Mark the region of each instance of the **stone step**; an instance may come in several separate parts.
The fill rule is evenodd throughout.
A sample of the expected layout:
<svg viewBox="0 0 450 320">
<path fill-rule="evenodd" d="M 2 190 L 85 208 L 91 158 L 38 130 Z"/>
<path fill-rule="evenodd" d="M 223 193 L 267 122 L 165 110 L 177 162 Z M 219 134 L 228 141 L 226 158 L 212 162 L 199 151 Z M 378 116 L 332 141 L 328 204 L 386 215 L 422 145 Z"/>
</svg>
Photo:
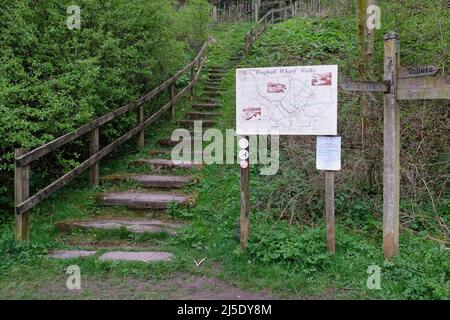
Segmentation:
<svg viewBox="0 0 450 320">
<path fill-rule="evenodd" d="M 92 219 L 88 220 L 70 221 L 70 220 L 58 222 L 56 226 L 61 232 L 70 233 L 74 230 L 79 229 L 88 230 L 92 229 L 107 230 L 111 230 L 124 228 L 129 231 L 136 234 L 145 233 L 157 233 L 164 232 L 176 237 L 178 229 L 184 226 L 184 224 L 171 222 L 171 223 L 155 219 L 135 219 L 116 217 L 109 217 L 107 218 Z"/>
<path fill-rule="evenodd" d="M 217 72 L 226 72 L 227 70 L 227 68 L 223 66 L 212 66 L 208 68 L 208 71 Z"/>
<path fill-rule="evenodd" d="M 206 92 L 203 92 L 201 97 L 199 98 L 203 101 L 207 101 L 216 102 L 214 101 L 218 102 L 220 100 L 216 97 L 215 97 L 203 94 Z M 209 92 L 211 91 L 216 92 L 220 92 L 221 90 L 222 89 L 216 90 L 218 89 L 206 89 L 204 90 Z"/>
<path fill-rule="evenodd" d="M 182 141 L 173 141 L 169 138 L 165 138 L 163 139 L 158 140 L 158 144 L 161 146 L 169 147 L 173 147 L 177 145 Z M 194 143 L 200 139 L 195 139 L 193 137 L 191 142 Z M 199 142 L 202 143 L 202 141 Z"/>
<path fill-rule="evenodd" d="M 155 150 L 150 150 L 147 152 L 151 155 L 170 155 L 172 151 L 171 149 L 167 150 L 168 149 L 153 149 Z"/>
<path fill-rule="evenodd" d="M 220 106 L 220 105 L 216 103 L 197 103 L 192 105 L 193 109 L 198 110 L 215 110 L 221 107 Z"/>
<path fill-rule="evenodd" d="M 102 177 L 102 180 L 107 181 L 115 182 L 128 181 L 132 181 L 136 182 L 140 186 L 146 188 L 180 188 L 190 184 L 198 182 L 198 178 L 194 177 L 184 176 L 171 176 L 163 175 L 165 176 L 157 175 L 140 175 L 127 174 L 123 175 L 114 175 Z"/>
<path fill-rule="evenodd" d="M 188 128 L 193 128 L 194 126 L 194 121 L 202 122 L 201 123 L 202 127 L 205 128 L 214 127 L 212 126 L 216 125 L 216 121 L 212 120 L 182 120 L 178 122 L 181 126 Z"/>
<path fill-rule="evenodd" d="M 142 262 L 163 262 L 170 261 L 173 257 L 172 253 L 166 252 L 144 251 L 137 252 L 129 251 L 111 251 L 100 255 L 98 259 L 104 261 L 119 261 Z M 98 251 L 74 250 L 59 250 L 48 254 L 48 257 L 56 259 L 71 259 L 92 256 L 96 255 Z"/>
<path fill-rule="evenodd" d="M 222 90 L 221 83 L 222 82 L 218 82 L 214 83 L 205 83 L 203 89 L 206 90 L 218 91 Z"/>
<path fill-rule="evenodd" d="M 207 97 L 204 96 L 200 98 L 200 103 L 209 103 L 216 104 L 220 105 L 221 102 L 220 99 L 217 98 Z"/>
<path fill-rule="evenodd" d="M 202 90 L 207 91 L 214 91 L 221 92 L 222 90 L 221 86 L 213 86 L 209 85 L 202 88 L 204 89 Z"/>
<path fill-rule="evenodd" d="M 86 257 L 94 256 L 97 252 L 98 251 L 82 250 L 57 250 L 48 254 L 47 256 L 51 258 L 58 259 L 72 259 Z"/>
<path fill-rule="evenodd" d="M 225 65 L 216 65 L 212 66 L 209 66 L 209 69 L 227 69 L 223 66 Z"/>
<path fill-rule="evenodd" d="M 229 69 L 222 67 L 220 68 L 209 68 L 208 72 L 212 73 L 216 73 L 225 74 Z"/>
<path fill-rule="evenodd" d="M 221 78 L 226 74 L 224 73 L 212 72 L 208 72 L 208 77 L 211 78 Z"/>
<path fill-rule="evenodd" d="M 212 85 L 214 86 L 208 85 L 210 86 L 205 86 L 203 87 L 203 91 L 216 91 L 221 92 L 222 90 L 222 88 L 218 85 L 216 86 Z"/>
<path fill-rule="evenodd" d="M 180 161 L 164 159 L 141 159 L 137 160 L 134 160 L 132 163 L 136 165 L 145 165 L 151 167 L 151 168 L 156 170 L 163 169 L 174 169 L 178 168 L 183 169 L 198 169 L 202 167 L 204 165 L 196 163 L 195 163 L 191 161 Z"/>
<path fill-rule="evenodd" d="M 144 251 L 140 252 L 122 251 L 111 251 L 103 254 L 99 257 L 99 260 L 106 261 L 118 261 L 141 262 L 159 262 L 170 261 L 174 255 L 168 252 L 158 252 Z"/>
<path fill-rule="evenodd" d="M 134 191 L 115 192 L 107 193 L 99 196 L 98 199 L 104 206 L 126 206 L 133 209 L 143 209 L 162 210 L 167 208 L 171 202 L 183 206 L 189 206 L 193 204 L 193 198 L 183 194 L 160 192 L 142 192 L 132 190 Z"/>
<path fill-rule="evenodd" d="M 194 120 L 208 119 L 212 119 L 221 115 L 221 113 L 213 112 L 187 112 L 187 115 L 189 119 Z"/>
<path fill-rule="evenodd" d="M 206 94 L 209 95 L 211 93 L 216 93 L 220 94 L 222 93 L 222 89 L 220 88 L 208 87 L 204 87 L 202 91 L 202 96 Z"/>
<path fill-rule="evenodd" d="M 169 155 L 169 157 L 172 153 L 172 150 L 150 150 L 148 153 L 151 155 Z M 195 157 L 200 158 L 209 156 L 209 153 L 204 151 L 202 152 L 188 152 L 189 157 L 192 161 L 193 157 Z"/>
<path fill-rule="evenodd" d="M 203 94 L 204 95 L 208 97 L 219 97 L 221 94 L 221 92 L 215 91 L 204 91 Z"/>
</svg>

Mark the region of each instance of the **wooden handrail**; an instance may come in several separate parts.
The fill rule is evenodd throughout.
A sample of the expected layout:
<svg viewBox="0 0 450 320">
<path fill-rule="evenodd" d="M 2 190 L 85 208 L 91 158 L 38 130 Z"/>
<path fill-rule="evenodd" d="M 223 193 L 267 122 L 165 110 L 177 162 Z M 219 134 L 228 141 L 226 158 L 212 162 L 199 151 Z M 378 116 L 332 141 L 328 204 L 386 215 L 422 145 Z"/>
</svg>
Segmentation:
<svg viewBox="0 0 450 320">
<path fill-rule="evenodd" d="M 169 87 L 168 86 L 177 81 L 184 73 L 195 65 L 206 50 L 207 41 L 202 47 L 196 58 L 173 76 L 169 79 L 137 100 L 102 116 L 86 124 L 72 132 L 68 133 L 29 152 L 16 158 L 16 166 L 22 167 L 27 165 L 34 161 L 64 145 L 92 131 L 92 130 L 105 124 L 129 111 L 134 109 L 146 102 Z"/>
<path fill-rule="evenodd" d="M 250 13 L 254 12 L 254 9 L 252 9 L 248 11 L 236 17 L 235 17 L 229 21 L 227 22 L 232 22 L 237 20 L 241 18 L 250 14 Z"/>
<path fill-rule="evenodd" d="M 23 215 L 40 202 L 62 187 L 66 185 L 78 175 L 94 165 L 110 153 L 116 148 L 143 130 L 149 125 L 156 120 L 167 110 L 173 106 L 176 102 L 193 88 L 199 79 L 206 60 L 205 54 L 208 42 L 205 42 L 195 59 L 169 79 L 154 89 L 137 100 L 98 118 L 72 132 L 62 136 L 44 145 L 24 154 L 21 151 L 16 158 L 16 169 L 25 168 L 33 161 L 79 137 L 94 130 L 98 130 L 98 127 L 127 112 L 143 104 L 176 82 L 183 74 L 189 70 L 193 70 L 198 62 L 198 68 L 194 76 L 187 86 L 183 89 L 161 108 L 138 125 L 99 151 L 90 155 L 90 157 L 79 165 L 30 197 L 18 197 L 19 200 L 15 207 L 15 211 L 16 217 Z M 27 233 L 21 232 L 18 238 L 27 237 Z M 15 181 L 16 186 L 21 182 Z"/>
<path fill-rule="evenodd" d="M 262 18 L 257 21 L 253 27 L 249 30 L 245 36 L 245 45 L 244 52 L 247 53 L 250 49 L 253 43 L 264 31 L 266 29 L 267 23 L 276 23 L 275 19 L 272 19 L 274 14 L 280 12 L 285 11 L 285 17 L 280 16 L 276 19 L 283 20 L 284 18 L 293 17 L 295 14 L 295 7 L 293 4 L 292 6 L 280 8 L 281 9 L 273 9 L 266 13 Z M 287 13 L 290 8 L 289 17 Z M 270 17 L 268 21 L 266 21 L 268 17 Z M 259 28 L 262 26 L 262 29 Z"/>
</svg>

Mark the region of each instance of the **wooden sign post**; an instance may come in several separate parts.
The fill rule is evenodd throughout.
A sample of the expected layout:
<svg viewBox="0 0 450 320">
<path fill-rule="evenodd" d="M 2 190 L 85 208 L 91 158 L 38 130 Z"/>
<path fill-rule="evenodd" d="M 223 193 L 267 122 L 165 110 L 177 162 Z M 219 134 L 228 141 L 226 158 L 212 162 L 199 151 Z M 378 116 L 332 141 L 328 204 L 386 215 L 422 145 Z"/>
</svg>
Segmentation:
<svg viewBox="0 0 450 320">
<path fill-rule="evenodd" d="M 397 33 L 393 31 L 384 37 L 384 82 L 354 81 L 344 81 L 340 86 L 344 91 L 385 92 L 384 103 L 384 160 L 383 183 L 383 253 L 385 258 L 389 258 L 399 253 L 399 214 L 400 192 L 400 112 L 398 100 L 439 99 L 450 99 L 450 77 L 436 78 L 439 68 L 435 66 L 410 66 L 404 67 L 400 65 L 400 44 Z"/>
<path fill-rule="evenodd" d="M 236 69 L 236 134 L 241 137 L 239 143 L 240 150 L 239 155 L 241 167 L 240 193 L 241 199 L 240 220 L 241 224 L 240 243 L 243 252 L 247 247 L 247 240 L 249 236 L 249 177 L 249 150 L 255 150 L 248 148 L 248 136 L 269 135 L 279 136 L 283 135 L 290 136 L 294 135 L 319 136 L 323 137 L 329 135 L 334 137 L 328 137 L 322 155 L 324 167 L 319 170 L 338 170 L 328 166 L 336 163 L 330 155 L 334 155 L 334 140 L 337 133 L 338 79 L 338 65 L 320 65 L 318 66 L 302 66 Z M 313 92 L 305 102 L 306 109 L 321 109 L 320 114 L 311 115 L 302 108 L 287 111 L 283 105 L 288 102 L 293 105 L 299 102 L 295 92 Z M 334 252 L 334 193 L 332 184 L 328 183 L 327 190 L 330 190 L 328 219 L 330 226 L 329 246 L 330 252 Z M 332 182 L 333 172 L 327 174 L 327 181 Z M 294 119 L 304 119 L 311 124 L 306 126 L 304 121 L 294 121 Z M 339 138 L 339 152 L 340 150 L 340 136 Z M 270 106 L 265 102 L 270 101 Z"/>
<path fill-rule="evenodd" d="M 242 250 L 246 252 L 249 232 L 249 210 L 250 206 L 249 201 L 249 156 L 249 137 L 245 136 L 240 139 L 239 144 L 242 150 L 247 150 L 247 159 L 241 159 L 245 157 L 240 157 L 240 168 L 241 172 L 240 179 L 240 196 L 241 200 L 240 229 L 240 245 Z"/>
<path fill-rule="evenodd" d="M 399 212 L 400 190 L 400 112 L 397 100 L 396 92 L 398 84 L 398 74 L 400 63 L 400 49 L 398 37 L 394 31 L 384 37 L 384 80 L 390 83 L 391 92 L 385 94 L 384 103 L 384 163 L 383 186 L 383 254 L 387 259 L 398 253 L 399 247 Z"/>
<path fill-rule="evenodd" d="M 334 194 L 334 177 L 335 171 L 341 170 L 341 137 L 337 136 L 317 136 L 316 153 L 316 169 L 319 170 L 325 171 L 325 204 L 326 210 L 325 214 L 326 218 L 326 228 L 327 234 L 326 236 L 328 252 L 332 254 L 336 251 L 335 240 L 335 210 L 334 201 L 335 203 Z"/>
<path fill-rule="evenodd" d="M 329 253 L 334 253 L 336 249 L 335 248 L 335 210 L 334 201 L 335 203 L 334 194 L 334 171 L 325 171 L 325 183 L 326 205 L 326 217 L 327 239 L 327 247 Z"/>
</svg>

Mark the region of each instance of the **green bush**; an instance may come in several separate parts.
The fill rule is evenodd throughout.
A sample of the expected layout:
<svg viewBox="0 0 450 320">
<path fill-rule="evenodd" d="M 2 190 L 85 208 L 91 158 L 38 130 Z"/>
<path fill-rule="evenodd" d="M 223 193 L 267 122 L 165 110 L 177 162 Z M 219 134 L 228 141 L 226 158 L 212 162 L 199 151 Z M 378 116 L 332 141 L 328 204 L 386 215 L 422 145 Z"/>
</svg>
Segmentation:
<svg viewBox="0 0 450 320">
<path fill-rule="evenodd" d="M 292 267 L 296 269 L 300 269 L 304 272 L 308 273 L 321 270 L 330 263 L 326 250 L 326 245 L 324 241 L 324 230 L 321 228 L 305 228 L 302 233 L 298 233 L 297 229 L 289 226 L 285 223 L 281 222 L 277 224 L 259 225 L 252 233 L 252 235 L 249 239 L 248 251 L 250 256 L 261 262 L 268 263 L 292 263 Z"/>
<path fill-rule="evenodd" d="M 105 1 L 81 0 L 77 2 L 81 9 L 81 30 L 69 30 L 66 25 L 68 1 L 46 0 L 0 2 L 0 121 L 0 210 L 12 201 L 12 176 L 14 147 L 35 148 L 69 132 L 95 118 L 127 103 L 156 86 L 186 64 L 196 53 L 199 43 L 207 39 L 208 10 L 206 0 L 189 0 L 184 7 L 176 8 L 171 1 L 163 0 L 119 0 Z M 117 120 L 101 129 L 103 143 L 121 135 L 136 121 L 134 112 Z M 77 158 L 86 154 L 80 142 L 54 156 L 56 163 L 66 169 L 76 164 Z"/>
</svg>

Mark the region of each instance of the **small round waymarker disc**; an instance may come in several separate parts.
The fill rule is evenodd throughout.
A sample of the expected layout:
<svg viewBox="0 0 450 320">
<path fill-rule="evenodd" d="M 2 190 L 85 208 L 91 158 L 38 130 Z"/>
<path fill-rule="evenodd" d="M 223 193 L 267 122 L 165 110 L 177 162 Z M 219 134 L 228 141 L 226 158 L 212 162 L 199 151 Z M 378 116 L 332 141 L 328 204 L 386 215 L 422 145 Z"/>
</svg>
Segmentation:
<svg viewBox="0 0 450 320">
<path fill-rule="evenodd" d="M 246 150 L 240 150 L 239 154 L 239 158 L 242 160 L 244 160 L 248 159 L 249 155 L 249 152 Z"/>
<path fill-rule="evenodd" d="M 247 139 L 243 138 L 242 137 L 239 141 L 239 145 L 241 149 L 246 149 L 249 145 L 249 141 Z"/>
</svg>

